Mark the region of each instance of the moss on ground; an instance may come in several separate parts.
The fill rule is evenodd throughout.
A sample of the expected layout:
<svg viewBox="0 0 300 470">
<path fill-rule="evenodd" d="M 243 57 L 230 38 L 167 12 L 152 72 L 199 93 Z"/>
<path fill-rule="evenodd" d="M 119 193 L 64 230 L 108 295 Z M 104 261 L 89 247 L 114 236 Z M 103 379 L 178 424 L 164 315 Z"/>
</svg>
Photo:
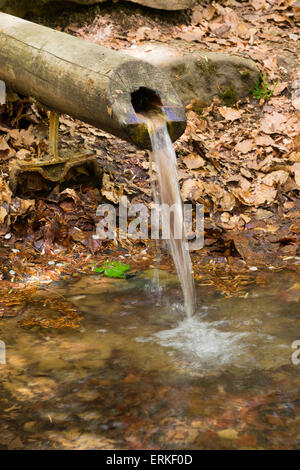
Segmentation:
<svg viewBox="0 0 300 470">
<path fill-rule="evenodd" d="M 237 99 L 236 91 L 234 86 L 235 85 L 231 84 L 230 85 L 223 93 L 221 92 L 220 91 L 219 96 L 223 103 L 227 106 L 232 106 L 236 103 Z"/>
<path fill-rule="evenodd" d="M 215 72 L 216 68 L 216 64 L 214 64 L 211 60 L 207 60 L 203 59 L 204 60 L 199 60 L 197 63 L 198 67 L 202 70 L 203 73 L 207 73 L 211 74 Z"/>
</svg>

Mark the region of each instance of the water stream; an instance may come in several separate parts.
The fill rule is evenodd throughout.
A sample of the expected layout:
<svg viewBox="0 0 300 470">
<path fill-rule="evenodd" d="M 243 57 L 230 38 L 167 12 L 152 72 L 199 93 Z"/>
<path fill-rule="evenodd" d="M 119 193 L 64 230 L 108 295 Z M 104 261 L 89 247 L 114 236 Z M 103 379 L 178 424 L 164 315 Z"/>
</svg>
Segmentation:
<svg viewBox="0 0 300 470">
<path fill-rule="evenodd" d="M 184 229 L 183 208 L 178 181 L 176 155 L 167 128 L 165 120 L 158 114 L 149 114 L 146 117 L 151 140 L 153 160 L 157 165 L 158 187 L 154 186 L 154 201 L 161 205 L 162 227 L 164 228 L 169 227 L 169 237 L 167 241 L 168 246 L 173 259 L 177 274 L 183 291 L 185 311 L 188 317 L 192 316 L 195 306 L 195 300 L 193 274 L 191 261 Z M 169 208 L 173 208 L 172 212 Z"/>
<path fill-rule="evenodd" d="M 0 324 L 0 337 L 6 348 L 6 364 L 0 363 L 0 448 L 37 449 L 300 449 L 299 417 L 300 363 L 292 360 L 293 344 L 299 338 L 299 279 L 296 273 L 266 273 L 263 283 L 251 284 L 242 297 L 226 298 L 212 287 L 196 284 L 197 307 L 193 316 L 182 321 L 182 294 L 175 274 L 159 272 L 165 295 L 158 306 L 151 290 L 152 271 L 127 279 L 110 279 L 94 274 L 39 289 L 32 298 L 4 311 Z M 65 316 L 60 306 L 63 299 L 65 307 L 76 308 L 82 318 L 77 328 L 63 327 L 54 326 Z"/>
</svg>

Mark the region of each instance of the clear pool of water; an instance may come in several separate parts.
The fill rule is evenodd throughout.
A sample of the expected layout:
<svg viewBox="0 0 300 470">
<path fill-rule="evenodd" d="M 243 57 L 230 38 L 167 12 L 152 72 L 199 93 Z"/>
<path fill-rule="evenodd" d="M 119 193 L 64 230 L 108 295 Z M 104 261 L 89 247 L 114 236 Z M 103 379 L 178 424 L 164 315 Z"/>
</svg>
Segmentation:
<svg viewBox="0 0 300 470">
<path fill-rule="evenodd" d="M 0 364 L 0 448 L 53 449 L 300 449 L 300 375 L 300 365 L 292 362 L 293 342 L 300 339 L 300 279 L 293 273 L 270 273 L 264 285 L 251 285 L 243 297 L 226 298 L 211 287 L 197 287 L 197 309 L 193 318 L 186 318 L 182 304 L 181 291 L 173 275 L 164 274 L 164 286 L 159 295 L 153 287 L 151 271 L 128 280 L 111 280 L 94 275 L 41 289 L 32 300 L 20 305 L 15 316 L 3 317 L 0 323 L 0 340 L 5 343 L 6 364 Z M 61 299 L 72 308 L 76 307 L 82 318 L 78 328 L 45 328 L 43 322 L 30 324 L 27 318 L 54 316 L 56 306 Z M 45 298 L 53 300 L 50 308 Z M 64 314 L 59 310 L 58 317 Z"/>
</svg>

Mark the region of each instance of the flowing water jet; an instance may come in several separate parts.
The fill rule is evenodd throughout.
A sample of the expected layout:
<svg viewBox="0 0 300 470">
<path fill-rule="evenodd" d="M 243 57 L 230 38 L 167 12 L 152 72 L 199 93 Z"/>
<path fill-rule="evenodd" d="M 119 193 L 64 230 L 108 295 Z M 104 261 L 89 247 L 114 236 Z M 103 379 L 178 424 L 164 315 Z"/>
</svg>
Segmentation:
<svg viewBox="0 0 300 470">
<path fill-rule="evenodd" d="M 174 262 L 183 293 L 185 311 L 189 318 L 194 314 L 195 303 L 194 284 L 192 266 L 188 247 L 188 243 L 185 235 L 183 209 L 178 180 L 176 154 L 173 148 L 164 117 L 160 112 L 150 111 L 143 116 L 146 119 L 152 147 L 152 157 L 157 166 L 158 186 L 153 185 L 153 193 L 154 201 L 159 203 L 161 208 L 162 228 L 169 227 L 169 236 L 167 243 Z"/>
</svg>

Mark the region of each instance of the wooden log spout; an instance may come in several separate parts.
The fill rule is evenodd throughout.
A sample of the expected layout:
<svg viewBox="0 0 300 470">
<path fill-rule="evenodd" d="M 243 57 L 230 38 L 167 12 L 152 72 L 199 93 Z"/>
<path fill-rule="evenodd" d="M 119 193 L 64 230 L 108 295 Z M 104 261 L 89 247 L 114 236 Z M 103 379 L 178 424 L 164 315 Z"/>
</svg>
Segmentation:
<svg viewBox="0 0 300 470">
<path fill-rule="evenodd" d="M 170 135 L 174 142 L 183 132 L 186 126 L 184 109 L 166 74 L 151 64 L 66 34 L 4 13 L 0 13 L 0 78 L 9 87 L 20 94 L 33 97 L 52 110 L 72 116 L 110 133 L 135 143 L 141 147 L 149 147 L 150 141 L 146 123 L 142 115 L 153 109 L 157 109 L 164 114 Z"/>
</svg>

